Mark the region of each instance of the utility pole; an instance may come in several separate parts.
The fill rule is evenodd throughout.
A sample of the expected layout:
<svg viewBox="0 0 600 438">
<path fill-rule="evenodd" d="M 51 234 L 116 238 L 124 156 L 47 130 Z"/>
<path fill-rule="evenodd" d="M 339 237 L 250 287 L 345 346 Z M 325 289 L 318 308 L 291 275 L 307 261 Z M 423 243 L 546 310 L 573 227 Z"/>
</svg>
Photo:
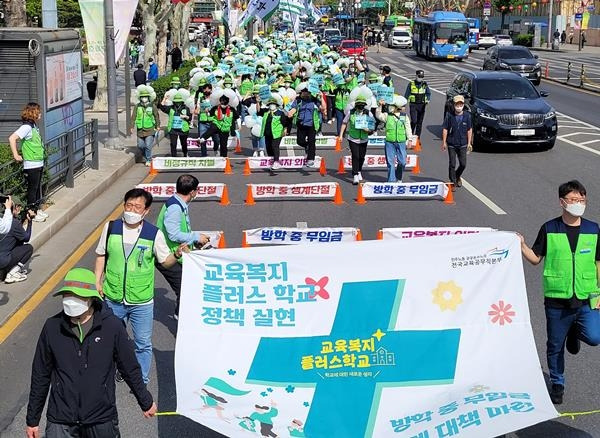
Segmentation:
<svg viewBox="0 0 600 438">
<path fill-rule="evenodd" d="M 113 9 L 113 0 L 104 0 L 105 38 L 105 60 L 107 72 L 107 87 L 108 109 L 108 137 L 105 143 L 106 147 L 116 149 L 119 143 L 118 132 L 117 87 L 115 53 L 115 43 Z"/>
<path fill-rule="evenodd" d="M 58 28 L 57 13 L 57 4 L 56 0 L 42 0 L 42 26 L 45 28 L 50 28 L 54 29 Z"/>
<path fill-rule="evenodd" d="M 549 5 L 548 26 L 547 35 L 546 48 L 550 48 L 550 43 L 552 36 L 553 32 L 552 31 L 552 26 L 553 6 L 553 0 L 550 0 Z"/>
</svg>

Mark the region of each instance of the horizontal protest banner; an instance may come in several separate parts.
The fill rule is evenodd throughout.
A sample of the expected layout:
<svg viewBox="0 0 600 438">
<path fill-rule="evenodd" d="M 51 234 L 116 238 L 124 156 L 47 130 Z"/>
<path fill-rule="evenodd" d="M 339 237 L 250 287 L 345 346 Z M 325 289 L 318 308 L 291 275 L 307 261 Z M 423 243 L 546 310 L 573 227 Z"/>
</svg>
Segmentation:
<svg viewBox="0 0 600 438">
<path fill-rule="evenodd" d="M 216 197 L 222 199 L 227 191 L 226 184 L 222 183 L 200 183 L 197 190 L 197 196 L 192 200 L 199 200 L 206 198 Z M 153 195 L 153 197 L 159 199 L 172 197 L 176 192 L 176 188 L 175 184 L 169 183 L 151 183 L 149 184 L 138 184 L 135 188 L 141 188 L 147 191 Z"/>
<path fill-rule="evenodd" d="M 307 158 L 300 156 L 289 157 L 280 157 L 279 162 L 283 170 L 288 169 L 299 169 L 306 165 Z M 269 169 L 273 165 L 274 159 L 271 157 L 247 157 L 250 169 Z M 313 169 L 318 171 L 324 158 L 319 156 L 315 156 Z"/>
<path fill-rule="evenodd" d="M 401 239 L 438 236 L 458 235 L 475 234 L 483 232 L 497 231 L 495 229 L 487 227 L 402 227 L 400 228 L 383 228 L 379 230 L 378 237 L 380 239 Z"/>
<path fill-rule="evenodd" d="M 477 438 L 501 436 L 559 416 L 549 398 L 533 335 L 519 239 L 514 233 L 498 232 L 424 239 L 380 240 L 319 245 L 297 245 L 230 249 L 226 251 L 196 251 L 184 255 L 181 301 L 174 363 L 178 413 L 228 437 L 261 436 L 328 438 L 454 437 Z"/>
<path fill-rule="evenodd" d="M 245 246 L 261 244 L 283 245 L 322 243 L 354 241 L 359 240 L 360 231 L 358 228 L 346 227 L 303 228 L 275 227 L 266 227 L 253 229 L 243 230 Z"/>
<path fill-rule="evenodd" d="M 188 137 L 187 142 L 188 149 L 193 151 L 201 149 L 200 144 L 198 138 L 192 138 Z M 238 143 L 239 139 L 235 136 L 230 136 L 228 139 L 227 150 L 233 150 L 238 148 Z M 207 150 L 211 150 L 214 149 L 213 141 L 209 137 L 205 143 Z M 182 150 L 179 142 L 177 149 Z"/>
<path fill-rule="evenodd" d="M 319 199 L 334 198 L 333 201 L 336 204 L 343 204 L 341 190 L 338 183 L 330 182 L 324 183 L 285 184 L 247 184 L 247 194 L 245 202 L 248 206 L 255 204 L 255 199 L 274 199 L 278 198 Z"/>
<path fill-rule="evenodd" d="M 387 169 L 387 163 L 385 155 L 366 155 L 364 163 L 362 168 L 379 169 Z M 409 169 L 414 168 L 419 160 L 419 156 L 414 154 L 408 154 L 406 159 L 406 163 L 405 168 Z M 351 169 L 352 165 L 352 160 L 351 155 L 347 155 L 343 157 L 344 161 L 343 161 L 345 169 Z"/>
<path fill-rule="evenodd" d="M 316 136 L 315 140 L 315 144 L 317 149 L 336 149 L 337 137 L 333 136 Z M 301 148 L 297 143 L 297 136 L 283 136 L 280 147 L 290 147 Z"/>
<path fill-rule="evenodd" d="M 369 136 L 368 141 L 368 146 L 371 147 L 384 147 L 385 145 L 385 136 Z M 411 136 L 412 140 L 412 144 L 414 148 L 418 136 Z"/>
<path fill-rule="evenodd" d="M 152 168 L 158 171 L 181 170 L 222 170 L 226 168 L 227 161 L 227 157 L 154 157 L 152 160 Z"/>
<path fill-rule="evenodd" d="M 402 198 L 425 199 L 431 199 L 436 198 L 445 199 L 449 190 L 446 184 L 442 182 L 399 183 L 387 183 L 365 182 L 360 185 L 362 191 L 362 195 L 365 199 L 374 198 Z"/>
</svg>

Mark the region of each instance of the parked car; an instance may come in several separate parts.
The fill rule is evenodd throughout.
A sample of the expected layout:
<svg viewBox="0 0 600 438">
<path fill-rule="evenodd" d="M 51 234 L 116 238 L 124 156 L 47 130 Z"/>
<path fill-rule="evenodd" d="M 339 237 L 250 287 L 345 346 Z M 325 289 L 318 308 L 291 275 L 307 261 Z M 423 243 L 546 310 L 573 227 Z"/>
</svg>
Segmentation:
<svg viewBox="0 0 600 438">
<path fill-rule="evenodd" d="M 342 40 L 339 49 L 340 54 L 344 56 L 355 57 L 362 59 L 366 58 L 366 49 L 360 40 Z"/>
<path fill-rule="evenodd" d="M 499 34 L 495 36 L 495 43 L 496 45 L 505 46 L 512 46 L 513 44 L 512 39 L 509 35 Z"/>
<path fill-rule="evenodd" d="M 388 38 L 388 47 L 393 48 L 397 47 L 404 48 L 412 48 L 412 36 L 408 31 L 404 30 L 393 30 L 390 34 Z"/>
<path fill-rule="evenodd" d="M 477 47 L 487 49 L 495 45 L 496 45 L 496 39 L 494 35 L 490 33 L 480 33 L 479 36 L 479 46 Z"/>
<path fill-rule="evenodd" d="M 339 51 L 339 49 L 340 45 L 343 40 L 341 36 L 331 36 L 326 40 L 326 44 L 330 47 L 331 50 Z"/>
<path fill-rule="evenodd" d="M 528 48 L 520 46 L 493 46 L 488 51 L 483 62 L 483 70 L 510 70 L 516 72 L 532 81 L 535 85 L 539 85 L 541 80 L 541 67 L 537 55 L 533 55 Z"/>
<path fill-rule="evenodd" d="M 554 146 L 558 129 L 556 111 L 543 99 L 549 94 L 537 90 L 530 81 L 515 72 L 501 71 L 476 71 L 472 72 L 462 72 L 456 75 L 446 93 L 445 113 L 453 110 L 452 98 L 459 94 L 464 95 L 466 108 L 471 112 L 473 123 L 473 147 L 479 151 L 489 144 L 523 144 L 540 145 L 549 150 Z"/>
</svg>

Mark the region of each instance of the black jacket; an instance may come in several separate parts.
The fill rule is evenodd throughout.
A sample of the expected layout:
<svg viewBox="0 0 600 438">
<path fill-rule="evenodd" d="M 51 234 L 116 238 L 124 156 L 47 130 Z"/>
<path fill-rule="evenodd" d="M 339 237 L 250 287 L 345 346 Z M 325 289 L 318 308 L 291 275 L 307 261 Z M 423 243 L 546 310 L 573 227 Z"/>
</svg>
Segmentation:
<svg viewBox="0 0 600 438">
<path fill-rule="evenodd" d="M 136 87 L 143 84 L 146 84 L 147 80 L 147 76 L 145 71 L 142 69 L 138 69 L 133 72 L 134 83 Z"/>
<path fill-rule="evenodd" d="M 8 233 L 4 234 L 0 234 L 0 269 L 8 268 L 11 260 L 11 254 L 14 248 L 29 241 L 31 236 L 31 229 L 32 223 L 30 222 L 27 230 L 24 229 L 22 223 L 18 219 L 14 218 L 11 227 Z"/>
<path fill-rule="evenodd" d="M 43 328 L 38 341 L 32 368 L 31 386 L 26 420 L 27 426 L 38 426 L 49 388 L 50 392 L 47 414 L 48 420 L 54 423 L 73 425 L 78 424 L 90 425 L 118 419 L 115 398 L 115 364 L 133 392 L 142 410 L 146 411 L 152 406 L 153 400 L 142 379 L 141 369 L 135 355 L 133 342 L 129 339 L 123 322 L 96 300 L 93 325 L 81 344 L 71 329 L 68 317 L 62 312 L 48 319 Z"/>
</svg>

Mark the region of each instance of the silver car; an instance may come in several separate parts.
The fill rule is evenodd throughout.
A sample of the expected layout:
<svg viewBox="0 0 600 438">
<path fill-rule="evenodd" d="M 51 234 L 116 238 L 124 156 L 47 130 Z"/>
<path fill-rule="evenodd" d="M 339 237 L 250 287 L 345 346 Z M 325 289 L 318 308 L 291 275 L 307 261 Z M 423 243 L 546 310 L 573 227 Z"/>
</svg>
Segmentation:
<svg viewBox="0 0 600 438">
<path fill-rule="evenodd" d="M 404 48 L 412 48 L 412 37 L 408 31 L 396 31 L 391 32 L 388 39 L 388 47 L 393 48 L 397 47 Z"/>
</svg>

